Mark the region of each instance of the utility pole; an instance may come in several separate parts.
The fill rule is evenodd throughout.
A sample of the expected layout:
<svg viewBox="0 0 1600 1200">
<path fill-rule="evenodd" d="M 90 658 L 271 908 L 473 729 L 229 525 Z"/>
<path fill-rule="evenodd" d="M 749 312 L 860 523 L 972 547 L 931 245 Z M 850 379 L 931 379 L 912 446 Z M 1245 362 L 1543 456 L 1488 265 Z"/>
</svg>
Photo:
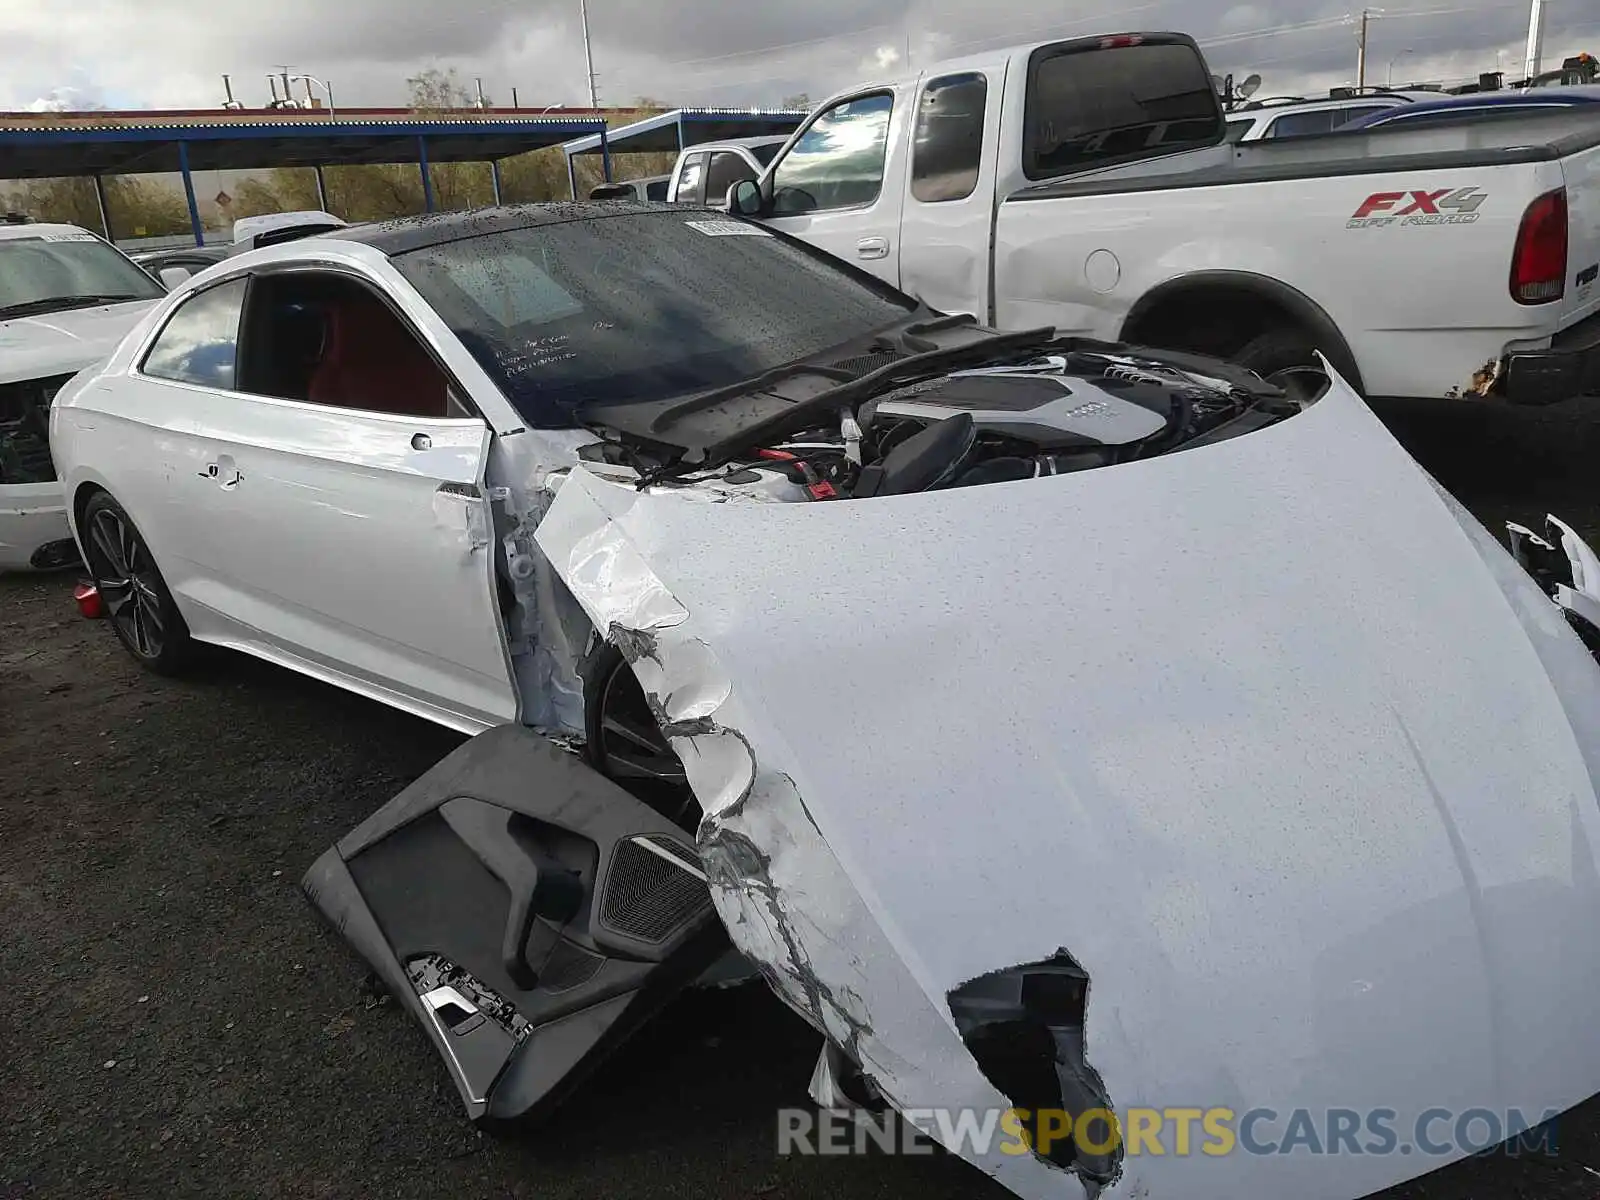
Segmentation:
<svg viewBox="0 0 1600 1200">
<path fill-rule="evenodd" d="M 1356 85 L 1358 90 L 1365 87 L 1369 24 L 1370 20 L 1385 15 L 1385 10 L 1378 8 L 1363 8 L 1358 21 L 1358 56 Z M 1347 15 L 1344 22 L 1348 23 L 1353 19 Z"/>
<path fill-rule="evenodd" d="M 586 67 L 586 76 L 591 109 L 599 109 L 598 101 L 587 14 L 587 0 L 579 0 L 582 34 Z"/>
<path fill-rule="evenodd" d="M 1357 86 L 1358 90 L 1364 87 L 1366 66 L 1368 29 L 1370 16 L 1370 10 L 1364 8 L 1361 13 L 1359 24 L 1358 43 Z"/>
<path fill-rule="evenodd" d="M 1524 78 L 1530 81 L 1542 71 L 1542 49 L 1545 21 L 1545 13 L 1543 0 L 1531 0 L 1531 4 L 1526 48 Z"/>
</svg>

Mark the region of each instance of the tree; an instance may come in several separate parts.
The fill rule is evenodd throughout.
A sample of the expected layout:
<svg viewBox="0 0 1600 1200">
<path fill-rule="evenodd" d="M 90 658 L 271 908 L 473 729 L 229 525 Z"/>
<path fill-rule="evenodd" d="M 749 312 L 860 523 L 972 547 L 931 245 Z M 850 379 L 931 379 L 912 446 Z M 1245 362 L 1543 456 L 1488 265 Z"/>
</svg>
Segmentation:
<svg viewBox="0 0 1600 1200">
<path fill-rule="evenodd" d="M 476 106 L 476 95 L 462 84 L 454 66 L 444 70 L 432 66 L 407 80 L 412 111 L 420 112 L 436 112 L 459 108 Z"/>
<path fill-rule="evenodd" d="M 802 92 L 784 98 L 781 103 L 781 108 L 808 111 L 813 106 L 808 93 Z"/>
<path fill-rule="evenodd" d="M 112 239 L 160 236 L 187 233 L 191 228 L 187 204 L 181 192 L 169 183 L 147 176 L 115 176 L 104 179 Z M 39 220 L 72 224 L 94 231 L 101 231 L 101 219 L 92 179 L 82 176 L 27 181 L 14 188 L 7 197 L 5 207 L 27 212 Z"/>
</svg>

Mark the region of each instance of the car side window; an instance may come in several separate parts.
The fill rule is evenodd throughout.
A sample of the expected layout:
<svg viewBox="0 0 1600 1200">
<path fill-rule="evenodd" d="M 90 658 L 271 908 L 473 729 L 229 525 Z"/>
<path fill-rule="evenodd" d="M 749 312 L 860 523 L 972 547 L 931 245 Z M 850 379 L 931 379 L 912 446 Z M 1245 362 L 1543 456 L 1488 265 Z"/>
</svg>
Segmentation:
<svg viewBox="0 0 1600 1200">
<path fill-rule="evenodd" d="M 1380 112 L 1386 111 L 1395 106 L 1387 105 L 1365 105 L 1338 110 L 1333 128 L 1337 129 L 1349 122 Z"/>
<path fill-rule="evenodd" d="M 729 151 L 721 151 L 712 155 L 708 169 L 705 195 L 708 203 L 719 204 L 724 203 L 729 187 L 740 181 L 757 179 L 757 173 L 740 154 Z"/>
<path fill-rule="evenodd" d="M 676 202 L 700 204 L 705 202 L 704 179 L 706 158 L 706 154 L 695 154 L 684 160 L 680 174 L 676 195 Z"/>
<path fill-rule="evenodd" d="M 974 72 L 942 77 L 926 84 L 920 96 L 913 139 L 911 192 L 915 199 L 926 204 L 966 199 L 976 188 L 982 159 L 987 80 L 983 73 Z"/>
<path fill-rule="evenodd" d="M 352 277 L 330 272 L 307 271 L 257 276 L 243 320 L 244 352 L 239 369 L 239 391 L 331 407 L 436 419 L 464 415 L 447 376 L 410 327 L 376 291 Z"/>
<path fill-rule="evenodd" d="M 1308 112 L 1286 114 L 1275 119 L 1263 132 L 1263 139 L 1302 136 L 1332 131 L 1338 110 L 1328 109 Z"/>
<path fill-rule="evenodd" d="M 789 215 L 870 205 L 877 200 L 882 188 L 893 100 L 891 93 L 877 93 L 844 101 L 822 112 L 775 165 L 773 176 L 773 215 Z"/>
<path fill-rule="evenodd" d="M 1242 141 L 1247 133 L 1255 123 L 1253 118 L 1226 122 L 1225 140 L 1230 143 L 1238 143 Z"/>
<path fill-rule="evenodd" d="M 238 278 L 206 288 L 178 304 L 146 354 L 139 368 L 145 376 L 222 390 L 234 390 L 239 329 L 246 291 L 246 279 Z"/>
</svg>

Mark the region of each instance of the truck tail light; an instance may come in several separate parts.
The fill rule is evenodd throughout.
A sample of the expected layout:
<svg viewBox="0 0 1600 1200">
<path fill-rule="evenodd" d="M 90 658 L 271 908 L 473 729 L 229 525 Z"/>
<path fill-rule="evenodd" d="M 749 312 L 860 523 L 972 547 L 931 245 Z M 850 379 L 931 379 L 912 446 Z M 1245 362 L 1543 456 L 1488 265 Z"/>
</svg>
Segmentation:
<svg viewBox="0 0 1600 1200">
<path fill-rule="evenodd" d="M 1559 188 L 1539 196 L 1530 203 L 1522 218 L 1514 249 L 1510 275 L 1510 289 L 1513 300 L 1523 304 L 1541 304 L 1561 299 L 1564 293 L 1568 247 L 1568 208 L 1565 188 Z"/>
<path fill-rule="evenodd" d="M 1143 43 L 1144 39 L 1142 35 L 1130 34 L 1122 34 L 1100 38 L 1099 45 L 1100 49 L 1121 48 L 1127 48 L 1137 46 Z"/>
</svg>

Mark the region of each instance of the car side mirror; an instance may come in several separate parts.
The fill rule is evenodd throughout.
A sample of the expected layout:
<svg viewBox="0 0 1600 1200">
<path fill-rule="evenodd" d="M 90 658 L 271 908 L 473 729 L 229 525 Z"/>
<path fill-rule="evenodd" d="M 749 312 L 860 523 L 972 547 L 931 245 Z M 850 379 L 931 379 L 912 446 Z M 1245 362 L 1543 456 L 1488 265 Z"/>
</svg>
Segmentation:
<svg viewBox="0 0 1600 1200">
<path fill-rule="evenodd" d="M 730 213 L 747 217 L 756 217 L 761 215 L 764 206 L 761 191 L 757 182 L 752 180 L 740 180 L 731 185 L 726 196 L 726 205 Z"/>
<path fill-rule="evenodd" d="M 169 291 L 185 283 L 190 277 L 190 273 L 184 268 L 176 266 L 170 266 L 159 269 L 159 279 Z"/>
</svg>

